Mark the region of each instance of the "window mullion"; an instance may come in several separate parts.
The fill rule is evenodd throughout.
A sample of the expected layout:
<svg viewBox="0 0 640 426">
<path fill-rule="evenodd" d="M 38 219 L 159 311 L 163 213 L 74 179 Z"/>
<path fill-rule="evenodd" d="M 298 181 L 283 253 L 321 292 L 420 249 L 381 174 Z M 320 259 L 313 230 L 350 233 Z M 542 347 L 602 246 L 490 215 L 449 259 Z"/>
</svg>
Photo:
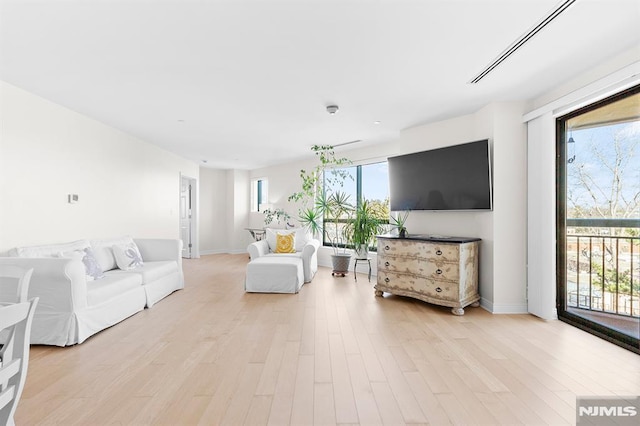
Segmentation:
<svg viewBox="0 0 640 426">
<path fill-rule="evenodd" d="M 362 196 L 362 167 L 360 164 L 356 169 L 356 207 L 359 207 L 360 205 L 361 200 Z"/>
</svg>

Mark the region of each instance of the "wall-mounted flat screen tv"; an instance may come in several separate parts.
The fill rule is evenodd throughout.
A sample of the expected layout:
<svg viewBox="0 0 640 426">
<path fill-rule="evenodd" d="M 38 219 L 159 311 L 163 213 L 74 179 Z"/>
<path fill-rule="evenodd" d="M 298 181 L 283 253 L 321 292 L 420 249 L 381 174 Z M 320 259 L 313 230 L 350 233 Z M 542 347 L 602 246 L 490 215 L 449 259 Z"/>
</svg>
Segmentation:
<svg viewBox="0 0 640 426">
<path fill-rule="evenodd" d="M 392 211 L 409 210 L 492 210 L 492 188 L 489 140 L 473 142 L 388 158 L 390 189 L 390 206 Z"/>
</svg>

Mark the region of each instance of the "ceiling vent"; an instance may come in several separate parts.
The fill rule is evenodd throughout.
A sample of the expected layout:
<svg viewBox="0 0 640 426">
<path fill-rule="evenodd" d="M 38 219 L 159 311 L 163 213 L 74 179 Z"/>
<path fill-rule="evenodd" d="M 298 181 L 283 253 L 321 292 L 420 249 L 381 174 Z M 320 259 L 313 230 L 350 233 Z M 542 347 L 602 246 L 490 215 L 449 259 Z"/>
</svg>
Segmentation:
<svg viewBox="0 0 640 426">
<path fill-rule="evenodd" d="M 468 83 L 472 84 L 477 83 L 509 57 L 540 31 L 548 25 L 564 11 L 578 0 L 565 0 L 560 3 L 542 19 L 528 31 L 520 37 L 505 50 L 492 62 Z"/>
<path fill-rule="evenodd" d="M 339 147 L 340 147 L 352 144 L 361 142 L 363 140 L 355 140 L 347 142 L 346 142 L 334 145 L 333 146 L 334 148 Z"/>
</svg>

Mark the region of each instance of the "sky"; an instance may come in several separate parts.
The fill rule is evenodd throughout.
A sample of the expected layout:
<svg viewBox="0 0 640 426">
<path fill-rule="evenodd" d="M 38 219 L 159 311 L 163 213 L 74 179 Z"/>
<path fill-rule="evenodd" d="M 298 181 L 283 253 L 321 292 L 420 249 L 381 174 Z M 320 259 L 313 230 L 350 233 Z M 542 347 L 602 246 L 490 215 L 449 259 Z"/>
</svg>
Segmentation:
<svg viewBox="0 0 640 426">
<path fill-rule="evenodd" d="M 597 203 L 601 205 L 606 204 L 613 198 L 611 193 L 615 175 L 613 171 L 617 169 L 621 178 L 622 188 L 620 201 L 623 205 L 625 200 L 632 200 L 635 195 L 640 192 L 640 121 L 618 124 L 594 128 L 570 131 L 568 135 L 576 142 L 568 145 L 567 158 L 571 159 L 575 154 L 575 159 L 567 164 L 567 189 L 576 205 L 587 207 L 593 206 Z M 579 179 L 579 169 L 591 179 L 588 185 L 581 183 Z M 595 202 L 592 194 L 597 198 Z"/>
<path fill-rule="evenodd" d="M 382 162 L 362 165 L 362 190 L 364 198 L 368 200 L 384 200 L 389 197 L 388 166 L 387 162 Z M 356 166 L 347 167 L 353 179 L 348 179 L 344 181 L 343 186 L 338 189 L 350 195 L 350 203 L 355 204 L 357 200 L 356 175 Z M 334 184 L 333 189 L 337 188 Z"/>
</svg>

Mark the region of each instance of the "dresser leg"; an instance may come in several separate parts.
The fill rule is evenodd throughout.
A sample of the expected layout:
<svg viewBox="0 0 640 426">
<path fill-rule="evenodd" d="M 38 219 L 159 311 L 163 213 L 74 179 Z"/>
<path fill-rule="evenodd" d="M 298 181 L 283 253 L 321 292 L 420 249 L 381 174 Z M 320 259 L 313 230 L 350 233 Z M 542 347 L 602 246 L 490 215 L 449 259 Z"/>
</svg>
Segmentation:
<svg viewBox="0 0 640 426">
<path fill-rule="evenodd" d="M 478 307 L 480 306 L 480 302 L 478 301 L 477 301 L 473 303 L 469 306 L 476 308 L 474 307 Z"/>
<path fill-rule="evenodd" d="M 455 307 L 451 309 L 452 314 L 459 316 L 463 316 L 464 314 L 464 310 L 463 308 Z"/>
<path fill-rule="evenodd" d="M 375 296 L 378 297 L 382 297 L 383 295 L 383 291 L 379 290 L 375 290 Z"/>
</svg>

